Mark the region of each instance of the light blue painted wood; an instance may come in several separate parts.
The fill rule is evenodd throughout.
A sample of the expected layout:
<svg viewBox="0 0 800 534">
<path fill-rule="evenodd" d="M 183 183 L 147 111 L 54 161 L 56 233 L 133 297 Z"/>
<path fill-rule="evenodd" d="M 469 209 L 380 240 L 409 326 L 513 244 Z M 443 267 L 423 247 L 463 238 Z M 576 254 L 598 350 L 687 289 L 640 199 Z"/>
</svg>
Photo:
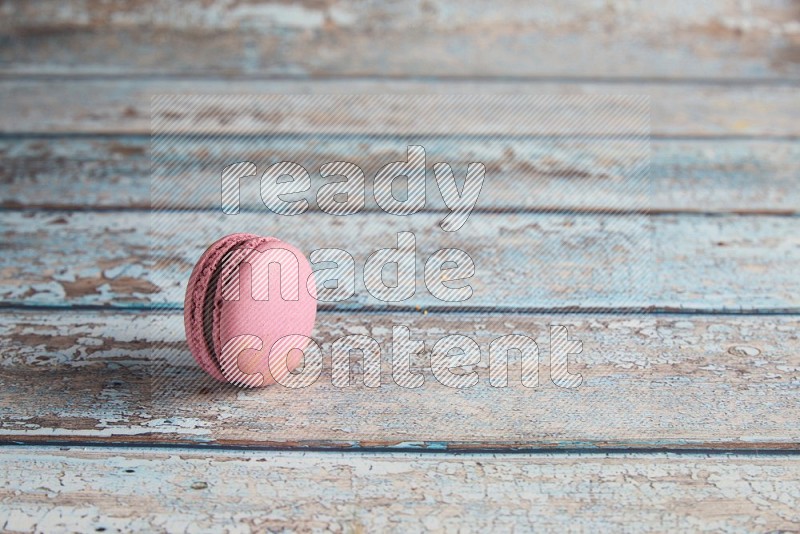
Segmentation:
<svg viewBox="0 0 800 534">
<path fill-rule="evenodd" d="M 800 208 L 800 190 L 795 186 L 800 172 L 800 143 L 794 141 L 744 140 L 712 141 L 652 140 L 648 198 L 632 198 L 624 178 L 633 159 L 622 150 L 631 143 L 607 141 L 581 142 L 552 139 L 461 140 L 455 144 L 443 139 L 429 139 L 423 142 L 430 153 L 429 167 L 438 153 L 451 162 L 483 161 L 487 168 L 486 184 L 477 203 L 481 210 L 609 209 L 631 209 L 645 205 L 655 211 L 794 213 Z M 149 209 L 151 176 L 150 143 L 148 136 L 76 137 L 0 137 L 2 203 L 6 207 Z M 346 157 L 379 165 L 403 150 L 405 140 L 364 137 L 348 141 L 310 139 L 290 144 L 287 139 L 265 137 L 255 141 L 224 142 L 228 154 L 256 162 L 262 169 L 273 162 L 302 155 L 312 174 L 311 210 L 316 208 L 316 191 L 324 182 L 315 171 L 322 163 Z M 181 194 L 171 199 L 170 207 L 219 209 L 220 194 L 215 186 L 221 168 L 201 169 L 202 183 L 193 172 L 171 177 L 168 184 Z M 188 167 L 186 158 L 203 153 L 222 159 L 219 142 L 186 140 L 175 159 Z M 241 200 L 243 209 L 262 210 L 257 179 L 243 181 Z M 433 177 L 429 172 L 427 209 L 438 210 L 445 208 Z M 377 210 L 371 190 L 372 180 L 367 180 L 366 209 Z"/>
<path fill-rule="evenodd" d="M 163 304 L 178 308 L 183 302 L 185 285 L 194 264 L 208 245 L 226 234 L 243 231 L 276 236 L 299 247 L 306 254 L 321 248 L 340 248 L 352 253 L 357 268 L 356 296 L 340 307 L 384 307 L 364 290 L 361 268 L 374 250 L 396 246 L 396 232 L 415 232 L 417 244 L 417 291 L 411 299 L 394 304 L 403 308 L 510 309 L 576 307 L 583 309 L 656 306 L 660 308 L 714 310 L 784 310 L 797 308 L 800 289 L 797 267 L 800 256 L 800 218 L 781 216 L 711 216 L 665 215 L 651 217 L 544 214 L 474 214 L 460 232 L 446 233 L 438 226 L 444 214 L 417 214 L 406 217 L 374 213 L 342 217 L 309 213 L 290 218 L 265 212 L 232 216 L 197 212 L 166 212 L 154 217 L 144 212 L 98 212 L 82 213 L 5 211 L 0 218 L 7 231 L 2 271 L 2 298 L 7 304 L 57 306 L 119 306 Z M 434 298 L 423 285 L 424 261 L 440 248 L 459 248 L 471 255 L 477 270 L 470 282 L 475 294 L 465 303 L 444 303 Z"/>
<path fill-rule="evenodd" d="M 798 450 L 800 406 L 800 338 L 800 315 L 763 317 L 754 316 L 575 314 L 492 314 L 327 312 L 319 314 L 313 335 L 323 354 L 323 374 L 308 388 L 296 389 L 274 386 L 258 390 L 244 390 L 222 385 L 206 375 L 190 356 L 183 334 L 183 315 L 179 311 L 99 312 L 77 311 L 6 310 L 0 313 L 0 410 L 3 420 L 0 439 L 33 443 L 56 441 L 119 443 L 130 442 L 260 446 L 294 449 L 310 448 L 432 450 L 584 449 L 739 449 Z M 513 332 L 534 338 L 540 349 L 538 388 L 523 387 L 517 362 L 510 364 L 507 388 L 491 387 L 488 347 L 493 340 Z M 430 351 L 439 339 L 453 333 L 471 336 L 481 349 L 481 361 L 458 370 L 477 374 L 477 384 L 459 391 L 440 384 L 431 373 Z M 351 333 L 373 337 L 381 345 L 381 388 L 364 387 L 361 359 L 354 356 L 350 387 L 334 387 L 331 375 L 331 343 Z M 569 356 L 570 372 L 582 374 L 581 386 L 569 390 L 556 387 L 550 377 L 549 324 L 567 326 L 570 336 L 583 342 L 583 351 Z M 425 351 L 410 358 L 413 366 L 425 380 L 419 389 L 402 388 L 392 379 L 392 325 L 407 325 L 414 339 L 424 343 Z"/>
</svg>

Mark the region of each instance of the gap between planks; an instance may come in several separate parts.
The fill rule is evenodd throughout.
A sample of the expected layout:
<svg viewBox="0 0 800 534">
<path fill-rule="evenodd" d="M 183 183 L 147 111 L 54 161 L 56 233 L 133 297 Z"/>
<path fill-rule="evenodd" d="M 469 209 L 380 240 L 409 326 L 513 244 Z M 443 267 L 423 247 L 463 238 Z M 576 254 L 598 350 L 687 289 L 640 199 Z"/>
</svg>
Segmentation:
<svg viewBox="0 0 800 534">
<path fill-rule="evenodd" d="M 513 458 L 523 456 L 597 456 L 608 457 L 638 455 L 643 457 L 661 455 L 737 458 L 758 457 L 790 458 L 800 456 L 800 443 L 770 442 L 744 444 L 709 446 L 700 442 L 681 445 L 665 445 L 656 441 L 633 444 L 621 442 L 595 443 L 561 443 L 548 446 L 533 446 L 515 442 L 496 442 L 492 444 L 476 444 L 472 442 L 414 442 L 391 446 L 368 443 L 356 443 L 349 441 L 337 441 L 282 444 L 248 443 L 221 440 L 211 444 L 186 442 L 178 440 L 153 441 L 147 438 L 138 440 L 106 440 L 30 438 L 17 437 L 8 439 L 0 436 L 0 451 L 4 448 L 24 447 L 28 450 L 54 448 L 65 450 L 76 448 L 112 452 L 119 449 L 134 451 L 155 451 L 202 454 L 250 452 L 298 454 L 318 453 L 323 454 L 349 454 L 424 457 L 428 455 L 447 457 L 482 457 Z"/>
<path fill-rule="evenodd" d="M 230 82 L 274 81 L 287 82 L 335 81 L 372 82 L 380 83 L 388 81 L 430 83 L 525 83 L 591 84 L 606 85 L 660 85 L 741 87 L 800 86 L 800 78 L 782 77 L 740 78 L 688 77 L 673 76 L 669 77 L 637 76 L 604 77 L 599 76 L 517 75 L 427 75 L 352 75 L 332 73 L 321 76 L 316 76 L 244 73 L 230 74 L 220 71 L 205 71 L 201 73 L 163 73 L 155 71 L 130 73 L 54 72 L 34 73 L 23 71 L 16 71 L 0 68 L 0 81 L 31 81 L 35 82 L 84 81 L 173 81 L 196 80 L 201 77 L 208 80 L 221 79 Z"/>
<path fill-rule="evenodd" d="M 67 440 L 17 439 L 0 438 L 0 455 L 4 450 L 58 449 L 62 451 L 82 450 L 110 454 L 114 454 L 119 451 L 163 454 L 214 454 L 241 453 L 247 454 L 272 453 L 292 455 L 318 454 L 323 455 L 360 455 L 372 457 L 424 458 L 428 456 L 448 458 L 478 459 L 487 457 L 513 459 L 523 457 L 629 457 L 688 456 L 708 458 L 744 459 L 749 458 L 791 458 L 800 456 L 800 444 L 774 443 L 762 443 L 749 445 L 706 447 L 690 444 L 681 447 L 643 442 L 637 446 L 619 447 L 600 445 L 589 446 L 585 444 L 576 443 L 574 447 L 532 447 L 513 443 L 477 446 L 473 443 L 435 442 L 423 442 L 387 447 L 366 444 L 355 446 L 347 442 L 332 442 L 327 446 L 284 446 L 253 443 L 249 444 L 217 442 L 212 444 L 156 441 L 95 441 L 76 438 Z"/>
<path fill-rule="evenodd" d="M 763 317 L 800 315 L 800 308 L 748 308 L 730 309 L 663 307 L 654 306 L 637 308 L 613 307 L 608 308 L 598 307 L 470 307 L 455 307 L 438 306 L 425 308 L 424 313 L 432 315 L 508 315 L 551 314 L 555 316 L 584 315 L 692 316 L 697 315 L 720 316 L 759 316 Z M 72 311 L 77 312 L 110 311 L 122 313 L 135 313 L 148 311 L 175 312 L 182 312 L 184 308 L 179 304 L 121 304 L 117 305 L 65 304 L 49 304 L 9 302 L 0 302 L 0 310 L 16 311 Z M 395 313 L 423 313 L 420 308 L 413 306 L 404 307 L 400 306 L 384 307 L 357 305 L 352 306 L 331 304 L 319 304 L 317 309 L 319 314 L 348 312 L 369 315 L 383 315 Z"/>
</svg>

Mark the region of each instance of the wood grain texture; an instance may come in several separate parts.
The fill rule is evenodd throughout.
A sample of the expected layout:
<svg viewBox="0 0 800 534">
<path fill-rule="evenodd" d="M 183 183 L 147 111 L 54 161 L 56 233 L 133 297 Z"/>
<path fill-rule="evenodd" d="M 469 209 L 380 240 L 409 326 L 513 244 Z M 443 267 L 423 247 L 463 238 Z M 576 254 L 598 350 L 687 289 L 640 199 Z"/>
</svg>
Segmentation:
<svg viewBox="0 0 800 534">
<path fill-rule="evenodd" d="M 151 99 L 157 95 L 188 94 L 192 95 L 313 94 L 363 94 L 386 93 L 409 94 L 524 94 L 592 96 L 622 100 L 629 94 L 637 108 L 641 107 L 639 95 L 650 97 L 651 129 L 653 136 L 719 137 L 724 136 L 763 136 L 796 137 L 800 132 L 800 106 L 797 102 L 797 88 L 791 85 L 749 86 L 723 84 L 691 85 L 678 84 L 598 83 L 514 82 L 493 80 L 478 82 L 374 80 L 370 79 L 298 81 L 283 80 L 241 81 L 201 78 L 194 79 L 108 80 L 22 80 L 13 78 L 0 80 L 0 133 L 104 133 L 151 134 Z M 265 105 L 253 116 L 247 107 L 239 107 L 229 98 L 226 116 L 213 113 L 199 117 L 183 113 L 173 116 L 169 110 L 162 112 L 162 119 L 176 119 L 169 127 L 182 132 L 194 131 L 274 133 L 278 127 L 290 131 L 293 123 L 319 121 L 319 114 L 311 108 L 289 120 L 282 114 L 280 104 L 271 111 Z M 589 106 L 588 100 L 575 97 L 583 106 L 576 106 L 572 115 L 565 109 L 554 110 L 574 120 L 563 123 L 517 122 L 515 127 L 541 134 L 588 134 L 590 129 L 581 127 L 580 113 L 606 114 L 609 121 L 590 123 L 600 133 L 613 130 L 617 135 L 642 132 L 639 112 L 628 113 L 631 124 L 621 123 L 613 110 Z M 412 124 L 440 128 L 425 121 L 426 108 L 386 107 L 385 113 L 372 115 L 362 130 L 381 133 L 400 131 L 410 116 L 415 118 Z M 500 132 L 508 132 L 507 123 L 497 125 Z M 500 109 L 499 115 L 511 115 L 512 109 Z M 473 126 L 480 128 L 487 125 L 477 121 Z"/>
<path fill-rule="evenodd" d="M 181 312 L 75 312 L 67 314 L 10 310 L 0 313 L 0 432 L 3 441 L 35 443 L 52 441 L 233 444 L 298 449 L 313 447 L 353 449 L 373 448 L 434 449 L 624 448 L 650 450 L 662 448 L 796 449 L 800 438 L 800 316 L 619 315 L 392 313 L 320 313 L 314 335 L 324 354 L 323 374 L 307 389 L 290 389 L 280 386 L 251 391 L 222 386 L 206 376 L 187 351 Z M 462 370 L 478 372 L 479 383 L 459 391 L 440 384 L 430 373 L 430 351 L 437 340 L 451 333 L 470 333 L 482 350 L 481 363 Z M 511 332 L 533 337 L 540 348 L 539 387 L 523 387 L 516 362 L 510 367 L 508 388 L 489 386 L 488 343 Z M 352 334 L 369 335 L 382 346 L 382 382 L 379 388 L 364 387 L 361 360 L 354 357 L 350 387 L 339 388 L 332 384 L 330 346 L 339 337 Z M 411 362 L 424 374 L 425 384 L 416 390 L 398 386 L 392 378 L 391 326 L 405 324 L 426 347 Z M 549 379 L 549 324 L 567 325 L 570 336 L 583 342 L 583 352 L 570 356 L 570 372 L 582 374 L 583 383 L 576 389 L 557 388 Z"/>
<path fill-rule="evenodd" d="M 448 530 L 509 531 L 530 529 L 598 531 L 632 529 L 646 531 L 714 529 L 728 531 L 791 531 L 800 519 L 800 494 L 795 480 L 800 476 L 800 459 L 793 457 L 670 455 L 466 455 L 453 457 L 425 454 L 363 454 L 169 450 L 52 448 L 34 451 L 18 447 L 0 448 L 0 463 L 7 472 L 0 494 L 6 513 L 0 526 L 6 531 L 78 531 L 113 530 L 176 531 L 276 531 L 291 530 L 341 532 Z"/>
<path fill-rule="evenodd" d="M 319 248 L 340 248 L 352 254 L 356 268 L 355 296 L 339 304 L 340 309 L 407 307 L 482 309 L 657 307 L 670 309 L 737 310 L 791 310 L 797 308 L 800 285 L 796 272 L 800 249 L 797 217 L 725 216 L 607 216 L 551 214 L 474 213 L 461 231 L 446 233 L 438 226 L 444 214 L 416 214 L 407 218 L 375 212 L 344 217 L 310 213 L 293 217 L 279 216 L 265 211 L 230 216 L 214 212 L 161 212 L 154 216 L 145 212 L 40 212 L 8 211 L 0 213 L 0 221 L 5 229 L 0 296 L 8 305 L 39 305 L 148 306 L 155 303 L 181 307 L 187 279 L 197 259 L 210 244 L 222 236 L 239 231 L 279 236 L 307 254 Z M 417 290 L 409 300 L 387 304 L 372 297 L 363 287 L 363 264 L 374 250 L 397 246 L 396 233 L 408 231 L 416 234 Z M 421 279 L 426 259 L 437 250 L 450 246 L 466 251 L 475 262 L 476 274 L 469 280 L 474 295 L 462 303 L 444 303 L 431 295 Z"/>
<path fill-rule="evenodd" d="M 492 141 L 458 141 L 439 150 L 451 161 L 479 160 L 487 166 L 487 181 L 477 205 L 483 210 L 534 211 L 569 209 L 590 211 L 648 207 L 653 212 L 674 212 L 796 214 L 800 208 L 800 191 L 796 186 L 800 168 L 800 142 L 751 140 L 705 141 L 655 140 L 651 142 L 650 189 L 646 199 L 631 198 L 619 171 L 634 158 L 622 150 L 632 142 L 616 141 L 576 141 L 503 139 Z M 151 155 L 149 138 L 141 136 L 97 137 L 35 137 L 0 137 L 0 207 L 78 210 L 97 209 L 149 209 L 151 202 Z M 297 143 L 298 150 L 284 148 L 286 140 L 270 138 L 242 143 L 237 151 L 236 143 L 226 142 L 230 153 L 255 162 L 262 170 L 272 162 L 297 157 L 299 153 L 317 169 L 321 163 L 346 158 L 382 164 L 396 158 L 401 142 L 364 137 L 356 151 L 351 144 L 313 142 Z M 168 204 L 172 207 L 186 209 L 219 209 L 219 191 L 197 187 L 196 174 L 185 173 L 162 178 L 164 185 L 183 192 Z M 182 146 L 187 158 L 214 150 L 214 142 L 187 139 Z M 444 206 L 433 176 L 429 176 L 427 210 L 442 210 Z M 258 193 L 245 182 L 241 199 L 244 208 L 263 209 Z M 366 209 L 376 210 L 371 178 L 367 180 Z M 324 181 L 314 172 L 312 186 L 315 193 Z M 428 140 L 423 144 L 428 150 L 442 144 L 442 140 Z M 311 209 L 318 208 L 312 200 Z"/>
<path fill-rule="evenodd" d="M 199 1 L 175 3 L 53 1 L 32 3 L 16 0 L 2 4 L 0 64 L 4 73 L 41 74 L 220 74 L 236 76 L 359 76 L 442 77 L 465 76 L 550 77 L 726 79 L 796 78 L 799 74 L 800 18 L 796 4 L 789 0 L 754 0 L 744 3 L 729 0 L 715 0 L 700 3 L 686 0 L 655 4 L 641 4 L 621 1 L 589 2 L 548 0 L 534 4 L 520 0 L 494 5 L 489 12 L 481 1 L 434 0 L 400 5 L 368 2 L 308 1 L 299 3 Z"/>
<path fill-rule="evenodd" d="M 309 529 L 345 532 L 471 528 L 475 530 L 668 530 L 782 531 L 799 525 L 800 308 L 798 191 L 800 122 L 800 12 L 794 0 L 636 2 L 513 1 L 489 11 L 478 1 L 427 0 L 415 5 L 305 1 L 301 3 L 203 1 L 142 3 L 11 0 L 0 4 L 0 394 L 0 531 Z M 359 269 L 371 251 L 393 245 L 393 232 L 410 229 L 418 235 L 418 291 L 414 298 L 388 311 L 369 299 L 359 281 L 357 299 L 321 311 L 314 334 L 326 356 L 322 376 L 311 388 L 245 391 L 219 385 L 203 374 L 186 349 L 182 320 L 183 283 L 202 248 L 231 229 L 208 215 L 215 197 L 183 174 L 174 178 L 179 213 L 149 218 L 151 99 L 158 94 L 222 94 L 261 93 L 508 93 L 649 96 L 653 139 L 651 244 L 640 220 L 596 216 L 609 207 L 638 210 L 616 178 L 626 166 L 622 137 L 642 131 L 638 104 L 617 104 L 588 121 L 580 97 L 559 111 L 580 121 L 512 123 L 500 108 L 488 121 L 449 123 L 448 129 L 473 136 L 455 157 L 486 153 L 495 178 L 465 230 L 445 238 L 439 228 L 442 200 L 435 196 L 426 213 L 401 221 L 375 212 L 334 222 L 318 213 L 294 220 L 262 213 L 251 188 L 235 229 L 280 235 L 305 251 L 332 245 L 352 251 Z M 199 117 L 175 105 L 154 115 L 163 127 L 186 134 L 212 130 L 281 139 L 277 134 L 308 134 L 325 116 L 310 110 L 287 117 L 278 108 L 238 109 L 236 104 Z M 467 249 L 476 260 L 475 295 L 467 307 L 442 306 L 421 286 L 423 258 L 443 245 Z M 515 366 L 504 389 L 489 386 L 488 343 L 509 332 L 530 335 L 541 349 L 539 387 L 523 388 Z M 478 385 L 460 391 L 440 385 L 429 368 L 434 342 L 450 333 L 469 333 L 481 346 L 481 363 L 460 368 L 479 375 Z M 331 384 L 331 342 L 349 333 L 373 336 L 382 347 L 382 388 L 365 388 L 363 364 L 355 357 L 349 388 Z M 364 155 L 379 161 L 396 148 L 367 135 L 441 133 L 430 107 L 388 108 L 352 135 L 364 137 Z M 403 389 L 392 378 L 391 327 L 405 324 L 426 349 L 412 359 L 426 380 L 421 389 Z M 584 377 L 579 389 L 559 389 L 550 380 L 548 327 L 563 323 L 584 351 L 570 357 L 570 370 Z M 587 141 L 579 160 L 558 149 L 563 135 L 604 138 L 601 149 Z M 336 142 L 307 146 L 311 159 L 343 154 Z M 278 154 L 269 147 L 248 155 L 260 164 Z M 578 454 L 589 449 L 641 451 L 645 454 Z M 770 451 L 767 456 L 721 454 L 726 450 Z M 623 313 L 650 306 L 681 313 Z M 709 455 L 659 453 L 676 449 L 711 451 Z M 638 268 L 652 244 L 652 268 Z M 488 139 L 494 131 L 528 137 Z M 562 307 L 596 310 L 585 314 L 559 312 Z M 194 155 L 218 149 L 198 142 Z M 86 444 L 114 445 L 108 448 L 69 449 Z"/>
</svg>

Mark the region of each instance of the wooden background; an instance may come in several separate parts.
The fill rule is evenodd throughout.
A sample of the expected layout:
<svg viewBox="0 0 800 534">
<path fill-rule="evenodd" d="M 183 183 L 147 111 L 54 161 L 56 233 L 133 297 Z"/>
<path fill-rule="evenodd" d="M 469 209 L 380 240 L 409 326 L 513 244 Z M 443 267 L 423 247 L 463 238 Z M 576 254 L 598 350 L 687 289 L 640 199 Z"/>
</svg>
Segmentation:
<svg viewBox="0 0 800 534">
<path fill-rule="evenodd" d="M 0 3 L 0 228 L 3 234 L 0 268 L 0 473 L 0 529 L 11 531 L 330 529 L 342 533 L 394 529 L 596 529 L 777 531 L 800 529 L 800 190 L 800 3 L 788 0 L 726 0 L 662 2 L 512 1 L 488 9 L 483 1 L 426 0 L 408 4 L 309 0 L 303 3 L 30 1 Z M 534 397 L 522 389 L 477 388 L 446 397 L 432 384 L 412 394 L 394 389 L 379 397 L 363 388 L 339 390 L 330 386 L 329 365 L 319 387 L 300 393 L 281 390 L 212 392 L 182 387 L 177 377 L 195 372 L 183 340 L 181 309 L 154 317 L 151 303 L 179 302 L 180 288 L 160 287 L 148 264 L 150 99 L 159 93 L 433 93 L 634 94 L 650 96 L 652 136 L 652 225 L 657 277 L 647 316 L 623 317 L 613 299 L 593 313 L 552 309 L 550 300 L 510 294 L 504 313 L 451 313 L 423 301 L 427 311 L 329 307 L 319 314 L 315 337 L 327 341 L 348 333 L 368 333 L 385 340 L 391 324 L 406 323 L 430 346 L 447 331 L 473 332 L 481 343 L 513 330 L 542 334 L 554 316 L 588 335 L 578 368 L 587 383 L 573 394 L 543 386 Z M 482 197 L 479 217 L 497 251 L 538 241 L 537 228 L 560 225 L 552 206 L 524 194 L 527 184 L 507 178 Z M 591 213 L 620 201 L 600 180 L 604 168 L 576 169 L 576 162 L 556 161 L 552 178 L 580 171 L 589 193 L 567 207 L 588 225 Z M 155 346 L 166 346 L 184 361 L 161 378 L 171 385 L 168 402 L 151 399 L 149 356 Z M 208 209 L 208 198 L 188 196 L 182 209 Z M 191 269 L 192 252 L 175 250 L 175 265 Z M 350 217 L 341 231 L 355 236 L 360 222 Z M 200 240 L 218 237 L 209 227 L 193 235 Z M 442 216 L 419 215 L 423 229 Z M 192 229 L 191 211 L 180 228 Z"/>
</svg>

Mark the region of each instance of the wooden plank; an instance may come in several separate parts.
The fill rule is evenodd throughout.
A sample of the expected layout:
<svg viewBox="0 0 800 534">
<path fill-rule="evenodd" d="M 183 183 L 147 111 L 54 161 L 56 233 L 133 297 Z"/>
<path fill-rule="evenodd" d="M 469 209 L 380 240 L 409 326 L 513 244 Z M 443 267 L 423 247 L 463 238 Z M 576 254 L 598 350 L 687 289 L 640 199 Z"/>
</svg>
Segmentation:
<svg viewBox="0 0 800 534">
<path fill-rule="evenodd" d="M 302 81 L 281 80 L 241 81 L 198 79 L 96 80 L 0 80 L 0 133 L 71 133 L 75 132 L 145 134 L 151 133 L 151 99 L 157 95 L 187 94 L 191 95 L 314 94 L 433 93 L 441 95 L 458 94 L 509 94 L 575 95 L 572 102 L 559 107 L 542 104 L 542 113 L 556 113 L 571 120 L 550 122 L 534 120 L 493 124 L 491 120 L 471 122 L 472 127 L 485 130 L 492 127 L 503 133 L 570 134 L 641 134 L 648 131 L 641 123 L 643 100 L 635 95 L 650 97 L 652 135 L 704 137 L 735 136 L 763 136 L 794 137 L 800 134 L 800 107 L 797 103 L 797 88 L 792 86 L 747 86 L 722 84 L 692 85 L 676 84 L 519 82 L 497 81 L 434 82 L 362 79 Z M 183 132 L 194 131 L 269 133 L 280 131 L 303 131 L 302 124 L 316 132 L 320 118 L 312 107 L 288 116 L 284 114 L 283 103 L 275 100 L 274 110 L 264 103 L 254 115 L 247 106 L 238 107 L 232 99 L 219 99 L 230 113 L 224 117 L 212 112 L 201 117 L 164 110 L 158 118 L 175 122 L 165 125 Z M 427 130 L 468 133 L 451 125 L 426 121 L 427 114 L 437 110 L 420 99 L 419 109 L 409 105 L 385 107 L 382 112 L 371 114 L 369 121 L 348 130 L 380 133 L 403 132 L 406 124 Z M 608 98 L 618 101 L 616 107 L 593 106 L 587 97 Z M 515 109 L 500 107 L 488 119 L 514 116 Z M 601 120 L 583 121 L 584 113 L 592 113 Z"/>
<path fill-rule="evenodd" d="M 731 79 L 798 78 L 798 27 L 796 6 L 789 0 L 753 0 L 743 4 L 732 0 L 714 0 L 701 3 L 681 0 L 656 5 L 616 2 L 610 3 L 545 1 L 534 4 L 520 0 L 499 4 L 487 14 L 481 1 L 432 0 L 414 5 L 306 1 L 301 3 L 267 2 L 230 4 L 221 0 L 209 1 L 138 3 L 28 2 L 17 0 L 3 4 L 0 57 L 4 73 L 159 74 L 221 74 L 235 76 L 426 76 L 439 77 L 468 76 L 553 77 Z"/>
<path fill-rule="evenodd" d="M 61 313 L 7 310 L 0 313 L 0 432 L 3 441 L 37 443 L 50 441 L 176 443 L 281 447 L 478 449 L 579 448 L 741 448 L 798 450 L 800 407 L 800 316 L 620 315 L 393 313 L 322 312 L 314 333 L 324 356 L 323 375 L 304 390 L 276 386 L 254 391 L 223 387 L 206 376 L 187 352 L 181 312 L 83 312 Z M 492 340 L 514 332 L 532 337 L 540 348 L 539 387 L 523 387 L 517 367 L 511 367 L 506 389 L 489 385 L 488 346 Z M 480 382 L 460 391 L 440 384 L 430 372 L 430 351 L 437 340 L 453 332 L 471 336 L 481 348 L 481 362 L 473 367 Z M 332 385 L 330 347 L 339 337 L 353 334 L 372 336 L 382 347 L 382 383 L 377 389 L 363 384 L 363 366 L 355 363 L 348 388 Z M 425 383 L 418 389 L 403 388 L 392 379 L 391 326 L 405 324 L 426 349 L 412 358 L 412 365 L 423 373 Z M 549 324 L 566 325 L 570 336 L 583 342 L 583 352 L 569 357 L 570 371 L 583 376 L 578 388 L 562 389 L 550 382 Z"/>
<path fill-rule="evenodd" d="M 0 214 L 4 235 L 4 255 L 0 280 L 0 296 L 7 304 L 38 305 L 148 306 L 155 303 L 181 307 L 188 275 L 205 248 L 222 236 L 239 231 L 276 235 L 307 253 L 322 248 L 340 248 L 354 257 L 356 273 L 355 295 L 338 306 L 382 309 L 388 306 L 467 309 L 560 308 L 600 309 L 654 306 L 667 309 L 738 310 L 797 310 L 800 279 L 795 275 L 800 251 L 798 217 L 760 216 L 614 216 L 559 214 L 474 213 L 458 232 L 443 232 L 439 226 L 444 214 L 419 213 L 406 218 L 377 212 L 340 217 L 312 212 L 293 217 L 274 215 L 265 210 L 231 216 L 216 212 L 68 212 L 5 211 Z M 398 303 L 383 303 L 364 290 L 362 269 L 370 253 L 397 245 L 396 233 L 409 231 L 416 235 L 417 289 L 413 297 Z M 421 281 L 425 262 L 437 249 L 454 247 L 466 251 L 474 260 L 476 273 L 469 281 L 474 293 L 468 301 L 446 304 L 432 296 Z"/>
<path fill-rule="evenodd" d="M 800 142 L 752 140 L 707 141 L 655 140 L 651 143 L 650 192 L 646 202 L 652 212 L 675 212 L 797 214 L 800 204 L 800 192 L 795 183 L 800 172 Z M 0 180 L 4 191 L 0 204 L 3 208 L 84 209 L 146 209 L 150 207 L 150 139 L 136 136 L 102 137 L 0 137 Z M 632 158 L 622 150 L 630 142 L 608 141 L 521 140 L 512 138 L 491 141 L 463 140 L 441 149 L 452 162 L 479 160 L 486 165 L 488 183 L 477 202 L 482 209 L 544 211 L 554 209 L 596 210 L 637 208 L 618 177 Z M 398 142 L 365 136 L 354 153 L 352 146 L 330 140 L 295 142 L 296 150 L 286 150 L 286 140 L 265 138 L 262 144 L 243 142 L 238 151 L 235 142 L 225 141 L 228 151 L 263 166 L 302 154 L 304 159 L 315 165 L 344 158 L 383 163 L 396 157 Z M 196 175 L 184 173 L 160 179 L 183 194 L 168 205 L 185 209 L 219 209 L 219 191 L 197 186 Z M 185 157 L 214 149 L 214 142 L 189 139 L 184 144 Z M 429 176 L 427 210 L 440 210 L 444 207 L 433 177 Z M 242 209 L 262 209 L 258 193 L 243 184 Z M 365 209 L 377 210 L 368 179 Z M 444 141 L 430 138 L 423 143 L 430 152 Z M 311 175 L 314 193 L 324 181 L 315 173 Z"/>
<path fill-rule="evenodd" d="M 7 474 L 0 495 L 6 511 L 1 526 L 5 531 L 99 531 L 129 530 L 152 531 L 219 530 L 234 526 L 254 530 L 312 530 L 346 532 L 448 530 L 509 531 L 530 529 L 598 531 L 625 530 L 634 525 L 641 531 L 681 530 L 790 531 L 800 520 L 800 498 L 796 482 L 800 474 L 799 457 L 719 456 L 659 454 L 589 455 L 463 455 L 326 453 L 113 449 L 34 449 L 6 446 L 0 450 L 0 463 Z"/>
</svg>

